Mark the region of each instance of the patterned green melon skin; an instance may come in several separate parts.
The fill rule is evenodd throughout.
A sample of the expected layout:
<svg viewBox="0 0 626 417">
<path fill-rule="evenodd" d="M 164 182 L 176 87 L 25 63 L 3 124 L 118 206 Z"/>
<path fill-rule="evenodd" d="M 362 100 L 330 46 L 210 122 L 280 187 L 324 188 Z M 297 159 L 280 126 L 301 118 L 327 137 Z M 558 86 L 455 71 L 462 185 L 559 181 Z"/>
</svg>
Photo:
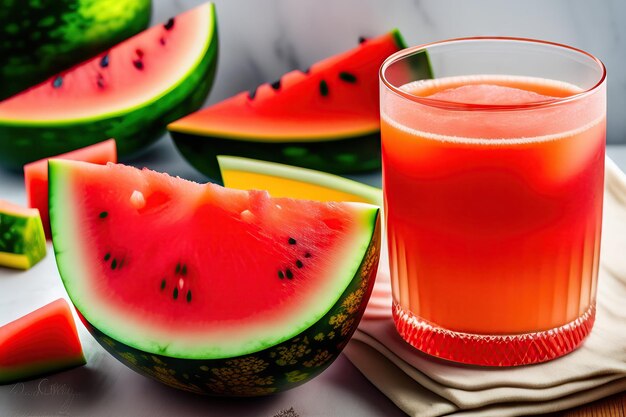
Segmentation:
<svg viewBox="0 0 626 417">
<path fill-rule="evenodd" d="M 376 276 L 380 250 L 380 219 L 378 218 L 373 239 L 356 274 L 340 298 L 324 317 L 306 330 L 285 342 L 255 353 L 237 357 L 214 360 L 181 359 L 140 351 L 113 339 L 96 329 L 78 312 L 81 319 L 88 330 L 101 345 L 118 360 L 135 371 L 172 387 L 200 394 L 219 396 L 246 397 L 267 395 L 287 390 L 303 384 L 318 375 L 334 361 L 350 339 L 358 325 L 370 296 Z"/>
<path fill-rule="evenodd" d="M 269 161 L 308 168 L 335 174 L 348 174 L 375 170 L 381 168 L 381 140 L 379 131 L 347 138 L 315 141 L 295 141 L 273 142 L 249 141 L 237 139 L 227 139 L 216 137 L 199 137 L 186 133 L 170 131 L 175 144 L 185 159 L 193 165 L 197 170 L 218 182 L 222 182 L 221 174 L 217 160 L 217 155 L 232 155 Z"/>
<path fill-rule="evenodd" d="M 21 170 L 24 164 L 40 159 L 67 152 L 105 140 L 112 137 L 116 138 L 118 154 L 122 157 L 134 154 L 159 138 L 165 130 L 167 124 L 200 108 L 210 91 L 216 72 L 218 53 L 218 39 L 216 26 L 211 42 L 203 59 L 184 81 L 161 97 L 144 106 L 116 116 L 79 120 L 65 123 L 31 124 L 27 122 L 16 124 L 0 123 L 0 165 L 12 170 Z"/>
<path fill-rule="evenodd" d="M 26 217 L 0 212 L 0 265 L 7 262 L 6 266 L 23 269 L 29 268 L 45 257 L 46 253 L 46 242 L 41 219 L 39 216 L 33 217 Z M 11 256 L 11 261 L 6 257 Z M 14 257 L 20 257 L 19 261 Z"/>
<path fill-rule="evenodd" d="M 149 24 L 151 12 L 151 0 L 4 0 L 0 9 L 0 100 L 1 100 L 40 82 L 53 75 L 105 50 L 110 47 L 144 30 Z"/>
</svg>

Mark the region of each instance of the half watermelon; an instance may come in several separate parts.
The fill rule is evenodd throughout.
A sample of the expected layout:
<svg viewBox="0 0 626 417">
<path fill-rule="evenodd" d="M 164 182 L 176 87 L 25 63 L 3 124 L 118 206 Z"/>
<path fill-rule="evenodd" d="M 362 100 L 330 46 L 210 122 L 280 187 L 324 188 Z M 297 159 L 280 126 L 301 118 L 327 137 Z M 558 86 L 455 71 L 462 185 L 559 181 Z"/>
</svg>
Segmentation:
<svg viewBox="0 0 626 417">
<path fill-rule="evenodd" d="M 57 264 L 68 294 L 90 330 L 102 345 L 128 366 L 169 385 L 191 391 L 227 395 L 260 395 L 279 391 L 301 384 L 326 368 L 343 348 L 358 324 L 373 285 L 379 254 L 380 240 L 378 207 L 360 203 L 326 203 L 302 200 L 270 198 L 266 192 L 227 189 L 213 184 L 202 185 L 150 171 L 112 164 L 104 166 L 64 160 L 50 160 L 50 215 Z"/>
<path fill-rule="evenodd" d="M 107 51 L 22 93 L 0 103 L 0 165 L 13 169 L 20 169 L 28 162 L 63 153 L 114 137 L 121 157 L 137 151 L 158 138 L 168 123 L 200 107 L 209 92 L 215 72 L 217 57 L 217 40 L 216 17 L 213 4 L 206 3 L 161 25 L 153 27 L 121 43 Z"/>
<path fill-rule="evenodd" d="M 244 92 L 171 123 L 168 128 L 181 154 L 197 169 L 215 180 L 221 180 L 216 155 L 234 155 L 272 161 L 337 173 L 347 173 L 380 168 L 380 156 L 378 70 L 384 59 L 405 46 L 400 33 L 396 30 L 380 37 L 363 41 L 358 47 L 316 63 L 309 70 L 288 72 L 276 83 L 262 85 L 253 92 Z M 414 60 L 414 70 L 424 77 L 431 77 L 428 57 L 423 53 L 420 60 Z"/>
</svg>

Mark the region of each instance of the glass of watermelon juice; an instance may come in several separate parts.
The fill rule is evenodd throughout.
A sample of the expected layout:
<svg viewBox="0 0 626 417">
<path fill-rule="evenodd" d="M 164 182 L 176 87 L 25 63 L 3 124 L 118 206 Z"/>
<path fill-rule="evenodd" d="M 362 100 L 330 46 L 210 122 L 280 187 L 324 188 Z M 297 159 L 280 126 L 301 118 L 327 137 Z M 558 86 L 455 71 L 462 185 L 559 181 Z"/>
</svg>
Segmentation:
<svg viewBox="0 0 626 417">
<path fill-rule="evenodd" d="M 423 352 L 448 360 L 475 365 L 506 366 L 543 362 L 565 354 L 579 346 L 593 327 L 601 231 L 606 114 L 606 72 L 602 62 L 585 52 L 563 45 L 527 39 L 503 38 L 467 38 L 444 41 L 403 50 L 389 57 L 380 69 L 384 206 L 393 291 L 393 315 L 397 330 L 406 341 Z M 428 71 L 414 71 L 427 54 L 432 68 Z M 431 73 L 434 78 L 420 78 L 417 74 Z"/>
</svg>

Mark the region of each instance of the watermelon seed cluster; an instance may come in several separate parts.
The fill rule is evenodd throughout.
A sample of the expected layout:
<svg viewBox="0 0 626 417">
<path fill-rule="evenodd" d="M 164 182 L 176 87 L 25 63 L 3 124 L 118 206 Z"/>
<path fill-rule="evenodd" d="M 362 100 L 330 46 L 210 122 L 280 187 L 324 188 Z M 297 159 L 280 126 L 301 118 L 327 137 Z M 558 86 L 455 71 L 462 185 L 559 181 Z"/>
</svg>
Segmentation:
<svg viewBox="0 0 626 417">
<path fill-rule="evenodd" d="M 293 272 L 291 268 L 287 268 L 283 271 L 284 270 L 278 270 L 278 278 L 282 279 L 286 278 L 291 280 L 294 276 Z M 296 268 L 300 269 L 304 267 L 304 263 L 300 259 L 296 259 L 295 264 Z M 297 245 L 297 240 L 292 237 L 288 237 L 287 241 L 289 245 Z M 305 252 L 304 257 L 309 259 L 312 255 L 308 252 Z"/>
<path fill-rule="evenodd" d="M 180 294 L 184 287 L 185 282 L 185 278 L 188 272 L 187 265 L 179 262 L 176 266 L 174 275 L 179 278 L 172 291 L 172 299 L 177 300 Z M 186 302 L 189 303 L 192 301 L 192 294 L 191 289 L 187 289 L 185 296 Z M 167 288 L 167 279 L 163 278 L 160 285 L 160 290 L 163 291 Z"/>
</svg>

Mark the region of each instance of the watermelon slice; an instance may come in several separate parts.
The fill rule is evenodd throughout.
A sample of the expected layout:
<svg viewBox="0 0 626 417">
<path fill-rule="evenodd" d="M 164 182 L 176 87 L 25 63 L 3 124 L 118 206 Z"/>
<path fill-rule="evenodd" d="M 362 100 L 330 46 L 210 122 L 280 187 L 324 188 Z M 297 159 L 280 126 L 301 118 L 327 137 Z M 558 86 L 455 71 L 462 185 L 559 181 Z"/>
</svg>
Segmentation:
<svg viewBox="0 0 626 417">
<path fill-rule="evenodd" d="M 66 301 L 61 298 L 51 303 L 1 327 L 0 328 L 0 384 L 7 384 L 86 364 L 72 314 Z"/>
<path fill-rule="evenodd" d="M 363 41 L 357 48 L 316 63 L 307 71 L 293 71 L 286 74 L 276 83 L 260 85 L 255 92 L 244 92 L 171 123 L 168 128 L 180 152 L 194 167 L 214 179 L 221 180 L 216 155 L 235 155 L 273 161 L 337 173 L 346 173 L 380 168 L 379 104 L 378 99 L 378 70 L 384 59 L 405 46 L 398 30 L 377 38 Z M 430 75 L 429 61 L 424 53 L 422 61 L 415 60 L 415 70 L 425 77 Z"/>
<path fill-rule="evenodd" d="M 352 180 L 323 172 L 281 164 L 240 157 L 226 156 L 217 156 L 218 161 L 225 187 L 245 190 L 256 189 L 266 190 L 274 197 L 284 197 L 306 199 L 321 201 L 348 201 L 369 203 L 382 206 L 382 193 L 380 189 Z"/>
<path fill-rule="evenodd" d="M 50 160 L 50 214 L 57 264 L 66 289 L 87 327 L 105 348 L 130 367 L 169 385 L 191 391 L 227 395 L 260 395 L 287 389 L 308 380 L 328 366 L 346 344 L 361 317 L 375 276 L 380 244 L 378 207 L 360 203 L 327 203 L 288 199 L 271 199 L 266 192 L 226 189 L 214 184 L 201 185 L 150 171 L 112 164 L 104 166 L 63 160 Z"/>
<path fill-rule="evenodd" d="M 0 100 L 10 96 L 45 79 L 126 39 L 145 29 L 149 24 L 151 8 L 151 0 L 73 0 L 51 1 L 14 1 L 3 1 L 0 10 L 0 38 L 5 42 L 0 42 Z"/>
<path fill-rule="evenodd" d="M 46 256 L 46 243 L 45 236 L 39 211 L 36 209 L 25 208 L 0 199 L 0 266 L 9 267 L 19 269 L 29 269 Z"/>
<path fill-rule="evenodd" d="M 0 165 L 13 169 L 20 169 L 26 163 L 73 150 L 114 137 L 121 157 L 137 151 L 158 138 L 167 123 L 198 108 L 209 93 L 215 71 L 217 55 L 216 11 L 211 3 L 206 3 L 161 25 L 153 27 L 119 44 L 107 52 L 101 54 L 26 91 L 0 103 Z"/>
<path fill-rule="evenodd" d="M 48 209 L 48 158 L 30 163 L 24 166 L 24 174 L 25 184 L 28 206 L 39 210 L 46 238 L 51 239 Z M 108 162 L 117 162 L 117 154 L 115 140 L 110 138 L 109 140 L 53 157 L 55 158 L 84 161 L 99 164 L 105 164 Z"/>
</svg>

